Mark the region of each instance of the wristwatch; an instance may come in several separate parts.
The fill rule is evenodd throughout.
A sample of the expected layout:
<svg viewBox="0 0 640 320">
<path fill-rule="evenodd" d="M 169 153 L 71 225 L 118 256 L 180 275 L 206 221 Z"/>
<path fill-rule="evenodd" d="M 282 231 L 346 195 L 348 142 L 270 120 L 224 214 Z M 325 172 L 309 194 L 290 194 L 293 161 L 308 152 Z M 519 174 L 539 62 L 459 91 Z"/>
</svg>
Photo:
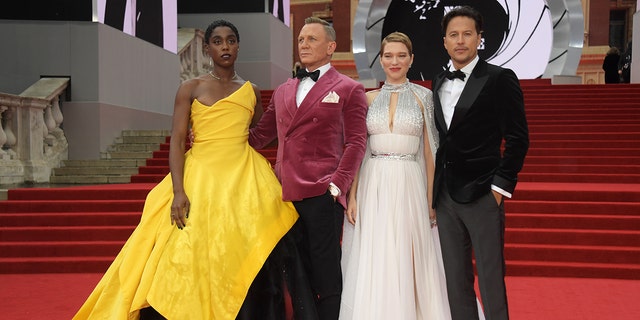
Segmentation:
<svg viewBox="0 0 640 320">
<path fill-rule="evenodd" d="M 340 194 L 340 189 L 336 186 L 334 184 L 330 184 L 328 188 L 328 189 L 330 193 L 333 197 L 338 197 Z"/>
</svg>

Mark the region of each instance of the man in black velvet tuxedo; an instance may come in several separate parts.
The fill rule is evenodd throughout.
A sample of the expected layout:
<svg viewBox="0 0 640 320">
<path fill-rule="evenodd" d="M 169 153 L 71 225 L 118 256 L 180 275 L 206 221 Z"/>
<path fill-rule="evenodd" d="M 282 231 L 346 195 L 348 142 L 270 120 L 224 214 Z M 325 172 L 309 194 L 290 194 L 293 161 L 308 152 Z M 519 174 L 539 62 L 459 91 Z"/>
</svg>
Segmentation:
<svg viewBox="0 0 640 320">
<path fill-rule="evenodd" d="M 482 17 L 475 9 L 465 6 L 452 9 L 443 18 L 444 45 L 450 57 L 449 71 L 444 71 L 436 76 L 433 81 L 436 126 L 439 132 L 440 145 L 437 151 L 434 187 L 434 205 L 436 209 L 451 312 L 454 320 L 467 320 L 478 319 L 472 258 L 472 249 L 475 256 L 481 296 L 486 319 L 509 319 L 504 278 L 505 274 L 504 243 L 505 217 L 502 197 L 511 197 L 529 145 L 527 121 L 525 115 L 523 96 L 517 77 L 513 71 L 487 63 L 478 57 L 477 51 L 482 39 Z M 501 153 L 501 145 L 504 141 L 504 149 Z"/>
</svg>

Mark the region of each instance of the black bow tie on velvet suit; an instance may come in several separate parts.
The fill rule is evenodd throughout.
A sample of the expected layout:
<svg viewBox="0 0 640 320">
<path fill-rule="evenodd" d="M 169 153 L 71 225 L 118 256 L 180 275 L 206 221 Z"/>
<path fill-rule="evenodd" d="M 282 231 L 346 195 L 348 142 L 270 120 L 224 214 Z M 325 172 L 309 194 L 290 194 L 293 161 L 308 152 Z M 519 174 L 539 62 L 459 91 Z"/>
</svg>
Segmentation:
<svg viewBox="0 0 640 320">
<path fill-rule="evenodd" d="M 320 72 L 320 70 L 316 70 L 312 72 L 305 71 L 307 70 L 305 69 L 299 69 L 297 72 L 295 77 L 301 80 L 307 77 L 311 78 L 315 83 L 318 80 Z"/>
<path fill-rule="evenodd" d="M 465 80 L 466 76 L 466 74 L 460 70 L 456 70 L 452 72 L 448 70 L 446 70 L 445 73 L 445 77 L 450 80 L 457 78 L 463 81 Z"/>
</svg>

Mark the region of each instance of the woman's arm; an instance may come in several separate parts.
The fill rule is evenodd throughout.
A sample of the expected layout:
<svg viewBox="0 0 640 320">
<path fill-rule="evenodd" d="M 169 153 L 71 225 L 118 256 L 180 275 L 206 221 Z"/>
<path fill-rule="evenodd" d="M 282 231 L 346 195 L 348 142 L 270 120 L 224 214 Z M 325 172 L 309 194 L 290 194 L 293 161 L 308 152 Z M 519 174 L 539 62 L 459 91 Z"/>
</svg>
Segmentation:
<svg viewBox="0 0 640 320">
<path fill-rule="evenodd" d="M 185 152 L 186 138 L 189 126 L 190 112 L 190 108 L 192 100 L 192 94 L 193 90 L 197 84 L 197 80 L 193 79 L 185 82 L 179 88 L 176 94 L 174 105 L 174 111 L 172 119 L 172 127 L 170 144 L 169 161 L 170 172 L 172 180 L 174 197 L 171 208 L 171 223 L 176 225 L 180 230 L 185 227 L 190 204 L 185 192 L 183 183 L 184 173 Z"/>
<path fill-rule="evenodd" d="M 435 168 L 435 159 L 433 158 L 433 154 L 431 150 L 429 131 L 427 129 L 426 120 L 423 130 L 424 137 L 423 139 L 424 143 L 424 147 L 425 167 L 427 179 L 427 198 L 429 214 L 430 224 L 432 227 L 435 226 L 436 216 L 435 209 L 433 209 L 433 191 Z"/>
</svg>

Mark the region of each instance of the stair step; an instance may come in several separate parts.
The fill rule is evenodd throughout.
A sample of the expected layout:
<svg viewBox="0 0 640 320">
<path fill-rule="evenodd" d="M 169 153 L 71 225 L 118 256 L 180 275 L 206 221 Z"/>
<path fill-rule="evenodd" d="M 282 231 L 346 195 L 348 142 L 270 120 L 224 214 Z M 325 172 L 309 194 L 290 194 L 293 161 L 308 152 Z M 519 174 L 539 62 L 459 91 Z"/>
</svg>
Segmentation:
<svg viewBox="0 0 640 320">
<path fill-rule="evenodd" d="M 617 156 L 621 157 L 625 156 L 640 157 L 640 148 L 607 148 L 606 152 L 600 148 L 558 148 L 546 147 L 530 146 L 526 157 L 533 156 L 531 157 L 540 156 L 556 156 L 571 157 L 594 156 L 602 156 L 604 151 L 609 156 Z"/>
<path fill-rule="evenodd" d="M 104 159 L 146 159 L 152 157 L 154 152 L 148 151 L 137 151 L 139 152 L 131 151 L 113 151 L 115 152 L 110 152 L 106 153 L 103 155 Z"/>
<path fill-rule="evenodd" d="M 135 144 L 131 143 L 127 144 L 121 143 L 113 144 L 108 147 L 108 152 L 152 152 L 160 149 L 160 144 L 156 143 L 149 144 L 137 143 Z"/>
<path fill-rule="evenodd" d="M 556 200 L 558 201 L 539 200 L 544 198 L 524 199 L 521 198 L 521 193 L 516 190 L 515 199 L 507 199 L 504 205 L 506 214 L 535 213 L 547 213 L 552 216 L 557 214 L 596 215 L 631 216 L 638 216 L 640 205 L 640 199 L 635 202 L 623 202 L 603 201 L 597 197 L 582 201 Z"/>
<path fill-rule="evenodd" d="M 138 173 L 138 167 L 89 167 L 85 166 L 83 167 L 66 167 L 56 168 L 52 170 L 55 176 L 92 176 L 90 175 L 99 176 L 103 175 L 110 176 L 130 176 L 134 174 Z"/>
<path fill-rule="evenodd" d="M 518 180 L 522 182 L 535 182 L 540 183 L 549 182 L 594 183 L 608 183 L 611 181 L 616 181 L 617 183 L 630 184 L 640 184 L 640 174 L 605 174 L 583 173 L 529 173 L 525 171 L 518 174 Z"/>
<path fill-rule="evenodd" d="M 125 242 L 126 241 L 76 241 L 72 242 L 66 241 L 61 242 L 51 241 L 36 241 L 14 242 L 0 242 L 0 249 L 3 253 L 3 257 L 48 257 L 71 256 L 76 256 L 80 257 L 100 254 L 101 255 L 114 257 L 122 248 Z"/>
<path fill-rule="evenodd" d="M 164 175 L 170 173 L 169 167 L 167 166 L 143 166 L 138 169 L 138 170 L 140 174 L 145 174 Z"/>
<path fill-rule="evenodd" d="M 636 174 L 640 173 L 640 164 L 636 165 L 621 165 L 613 166 L 606 164 L 595 165 L 591 164 L 572 164 L 568 165 L 564 164 L 549 165 L 543 164 L 530 164 L 528 163 L 524 165 L 522 172 L 531 173 L 574 173 L 597 174 Z"/>
<path fill-rule="evenodd" d="M 640 149 L 640 142 L 632 140 L 578 140 L 556 139 L 551 140 L 547 139 L 537 139 L 532 141 L 530 147 L 535 149 L 539 147 L 546 148 L 592 148 L 602 150 L 604 151 L 600 154 L 606 154 L 605 150 L 612 149 L 628 148 L 633 149 Z"/>
<path fill-rule="evenodd" d="M 130 175 L 67 175 L 63 176 L 50 176 L 50 183 L 57 184 L 115 184 L 128 183 L 132 180 Z"/>
<path fill-rule="evenodd" d="M 100 256 L 66 257 L 36 257 L 26 258 L 22 257 L 18 258 L 14 257 L 10 258 L 0 258 L 0 274 L 18 274 L 41 273 L 46 269 L 46 273 L 104 273 L 112 262 L 114 258 L 113 256 Z"/>
<path fill-rule="evenodd" d="M 119 201 L 125 199 L 144 199 L 154 185 L 138 185 L 134 186 L 124 185 L 111 185 L 111 187 L 103 185 L 94 186 L 89 185 L 87 186 L 68 188 L 29 188 L 13 189 L 9 191 L 11 200 L 77 200 L 81 199 L 92 200 L 115 200 Z"/>
<path fill-rule="evenodd" d="M 135 228 L 135 226 L 47 226 L 43 227 L 35 226 L 28 226 L 24 227 L 0 227 L 0 232 L 2 235 L 2 242 L 48 241 L 66 241 L 70 242 L 77 241 L 124 241 L 129 237 Z"/>
<path fill-rule="evenodd" d="M 583 278 L 631 279 L 632 280 L 640 280 L 640 264 L 625 264 L 603 263 L 579 263 L 539 261 L 531 260 L 521 260 L 515 261 L 511 260 L 507 260 L 506 265 L 506 276 L 548 277 Z"/>
<path fill-rule="evenodd" d="M 134 183 L 158 183 L 163 180 L 166 176 L 166 174 L 137 174 L 139 175 L 135 175 L 131 176 L 131 182 Z"/>
<path fill-rule="evenodd" d="M 574 229 L 588 229 L 611 230 L 640 230 L 640 216 L 632 215 L 615 215 L 611 214 L 607 215 L 589 214 L 565 214 L 559 213 L 555 214 L 549 213 L 506 213 L 506 226 L 512 228 L 544 228 L 552 229 L 554 228 L 565 229 L 569 228 Z"/>
<path fill-rule="evenodd" d="M 30 226 L 28 227 L 43 226 L 129 226 L 136 225 L 140 222 L 141 212 L 135 211 L 130 212 L 104 212 L 100 213 L 92 212 L 62 212 L 40 213 L 4 213 L 0 214 L 0 218 L 3 219 L 2 227 L 13 227 Z"/>
<path fill-rule="evenodd" d="M 567 114 L 560 114 L 557 112 L 553 114 L 549 114 L 548 112 L 535 112 L 527 113 L 527 119 L 529 126 L 536 125 L 550 125 L 565 124 L 584 125 L 591 124 L 598 125 L 606 123 L 627 125 L 632 124 L 640 125 L 640 119 L 631 117 L 628 117 L 630 113 L 622 113 L 618 114 L 612 113 L 597 113 L 592 115 L 588 114 L 577 114 L 572 110 L 565 113 Z"/>
<path fill-rule="evenodd" d="M 603 150 L 603 156 L 584 156 L 578 157 L 548 156 L 527 156 L 525 160 L 525 165 L 532 164 L 569 165 L 601 165 L 606 164 L 613 166 L 640 165 L 640 158 L 633 156 L 606 156 L 606 150 Z"/>
<path fill-rule="evenodd" d="M 133 200 L 63 200 L 59 201 L 41 200 L 10 200 L 0 202 L 0 212 L 8 213 L 13 212 L 77 212 L 126 212 L 137 211 L 142 212 L 144 204 L 144 198 Z"/>
<path fill-rule="evenodd" d="M 567 134 L 574 133 L 588 134 L 595 133 L 608 134 L 612 132 L 621 133 L 635 133 L 640 132 L 640 123 L 621 123 L 615 120 L 611 120 L 608 124 L 603 121 L 598 124 L 586 123 L 588 124 L 533 124 L 529 123 L 529 130 L 531 134 L 552 133 L 552 134 L 563 133 Z"/>
<path fill-rule="evenodd" d="M 582 201 L 595 203 L 600 202 L 629 202 L 633 203 L 637 206 L 640 199 L 640 184 L 588 183 L 566 183 L 556 182 L 534 183 L 523 182 L 518 185 L 519 191 L 516 191 L 518 200 L 538 200 L 542 199 L 552 203 L 555 201 Z M 636 214 L 640 211 L 636 208 Z M 568 212 L 576 212 L 572 210 Z"/>
<path fill-rule="evenodd" d="M 158 145 L 162 143 L 166 142 L 166 136 L 123 136 L 122 139 L 122 143 L 127 144 L 154 144 Z"/>
<path fill-rule="evenodd" d="M 505 243 L 518 244 L 548 244 L 557 243 L 569 245 L 612 246 L 640 247 L 640 231 L 618 230 L 610 231 L 612 230 L 576 229 L 556 229 L 522 228 L 506 228 L 505 235 Z"/>
<path fill-rule="evenodd" d="M 169 130 L 123 130 L 121 134 L 121 136 L 125 137 L 144 136 L 166 137 L 171 135 L 171 131 Z"/>
<path fill-rule="evenodd" d="M 530 132 L 529 136 L 531 140 L 571 140 L 586 141 L 584 140 L 593 141 L 610 141 L 621 140 L 636 141 L 640 139 L 640 130 L 631 132 L 618 132 L 610 130 L 609 132 L 534 132 Z"/>
<path fill-rule="evenodd" d="M 134 159 L 109 159 L 111 160 L 103 159 L 98 160 L 64 160 L 63 163 L 64 167 L 136 167 L 140 165 L 144 164 L 144 160 L 141 164 L 140 160 Z"/>
<path fill-rule="evenodd" d="M 640 248 L 636 247 L 596 246 L 547 245 L 523 244 L 505 244 L 505 258 L 509 260 L 528 260 L 558 262 L 608 263 L 631 264 L 640 264 Z"/>
</svg>

